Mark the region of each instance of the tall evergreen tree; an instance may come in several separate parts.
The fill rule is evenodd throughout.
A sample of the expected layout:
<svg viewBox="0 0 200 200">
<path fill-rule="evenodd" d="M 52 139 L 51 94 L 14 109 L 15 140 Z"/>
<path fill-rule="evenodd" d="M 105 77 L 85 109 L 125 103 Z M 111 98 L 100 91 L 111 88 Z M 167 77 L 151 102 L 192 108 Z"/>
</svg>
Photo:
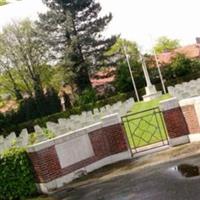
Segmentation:
<svg viewBox="0 0 200 200">
<path fill-rule="evenodd" d="M 62 64 L 65 68 L 70 67 L 74 74 L 74 80 L 80 92 L 91 86 L 89 75 L 92 67 L 96 67 L 101 65 L 102 61 L 105 61 L 107 58 L 104 52 L 108 50 L 114 44 L 116 40 L 115 36 L 108 38 L 102 37 L 102 32 L 107 25 L 108 25 L 112 18 L 111 14 L 101 17 L 99 15 L 101 8 L 100 4 L 93 0 L 43 0 L 44 2 L 50 9 L 46 14 L 40 14 L 40 19 L 38 25 L 41 31 L 41 36 L 45 42 L 49 45 L 49 48 L 53 56 L 52 58 L 57 59 L 59 58 Z"/>
</svg>

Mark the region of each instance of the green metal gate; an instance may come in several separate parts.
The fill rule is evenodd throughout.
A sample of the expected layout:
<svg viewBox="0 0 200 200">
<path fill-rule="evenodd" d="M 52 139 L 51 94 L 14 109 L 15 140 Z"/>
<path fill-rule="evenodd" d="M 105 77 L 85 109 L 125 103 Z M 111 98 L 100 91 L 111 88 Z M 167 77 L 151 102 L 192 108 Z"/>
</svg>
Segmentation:
<svg viewBox="0 0 200 200">
<path fill-rule="evenodd" d="M 170 144 L 168 142 L 168 140 L 167 133 L 162 113 L 158 107 L 150 109 L 140 112 L 136 113 L 132 113 L 122 117 L 123 124 L 130 144 L 131 148 L 135 150 L 135 152 L 140 152 Z"/>
</svg>

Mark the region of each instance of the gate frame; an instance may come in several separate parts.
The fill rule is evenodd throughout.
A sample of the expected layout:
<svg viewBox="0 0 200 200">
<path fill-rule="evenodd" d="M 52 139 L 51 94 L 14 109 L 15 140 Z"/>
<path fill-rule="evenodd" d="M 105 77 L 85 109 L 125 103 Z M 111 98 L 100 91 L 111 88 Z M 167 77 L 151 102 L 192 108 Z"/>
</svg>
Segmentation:
<svg viewBox="0 0 200 200">
<path fill-rule="evenodd" d="M 163 114 L 159 107 L 152 107 L 154 108 L 147 109 L 139 112 L 133 113 L 129 113 L 121 117 L 122 123 L 122 125 L 124 129 L 130 148 L 132 151 L 132 153 L 134 149 L 135 152 L 134 153 L 139 153 L 144 152 L 158 148 L 169 145 L 169 140 L 168 133 L 165 122 Z M 130 122 L 134 120 L 140 119 L 139 124 L 144 117 L 148 117 L 149 116 L 155 116 L 156 122 L 156 126 L 159 132 L 161 139 L 160 141 L 150 144 L 146 144 L 140 147 L 137 147 L 135 143 L 134 137 L 134 133 L 133 133 L 129 124 Z M 132 116 L 136 116 L 139 114 L 147 112 L 147 113 L 151 111 L 153 111 L 152 113 L 144 115 L 144 116 L 133 118 L 135 119 L 128 120 L 128 117 Z M 133 148 L 131 145 L 130 138 L 128 135 L 127 128 L 125 128 L 125 123 L 127 123 L 128 125 L 128 131 L 129 131 L 131 136 L 131 140 L 133 144 Z M 150 148 L 146 148 L 144 147 L 153 146 L 158 143 L 162 143 L 162 145 L 160 145 Z M 164 134 L 167 137 L 165 138 L 164 139 L 161 131 L 161 128 L 163 128 Z M 158 121 L 159 117 L 161 120 L 161 125 Z M 137 151 L 141 148 L 145 148 L 146 149 Z M 135 130 L 139 129 L 139 126 L 135 128 Z M 159 114 L 159 116 L 156 115 Z M 151 141 L 150 139 L 149 143 Z M 151 138 L 152 139 L 153 135 Z M 150 134 L 152 134 L 151 132 Z"/>
</svg>

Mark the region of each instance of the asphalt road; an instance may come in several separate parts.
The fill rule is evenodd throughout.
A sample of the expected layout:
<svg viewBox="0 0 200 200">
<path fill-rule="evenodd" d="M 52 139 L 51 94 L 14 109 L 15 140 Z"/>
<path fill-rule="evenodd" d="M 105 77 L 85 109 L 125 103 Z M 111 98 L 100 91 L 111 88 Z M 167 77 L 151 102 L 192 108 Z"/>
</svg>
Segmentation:
<svg viewBox="0 0 200 200">
<path fill-rule="evenodd" d="M 70 192 L 61 192 L 56 196 L 60 199 L 69 200 L 200 200 L 200 177 L 187 178 L 183 177 L 177 172 L 172 169 L 176 165 L 185 163 L 190 164 L 195 164 L 200 166 L 200 155 L 192 157 L 167 163 L 145 168 L 139 171 L 130 173 L 125 175 L 112 178 L 107 181 L 99 183 L 93 183 L 85 185 L 75 188 Z"/>
</svg>

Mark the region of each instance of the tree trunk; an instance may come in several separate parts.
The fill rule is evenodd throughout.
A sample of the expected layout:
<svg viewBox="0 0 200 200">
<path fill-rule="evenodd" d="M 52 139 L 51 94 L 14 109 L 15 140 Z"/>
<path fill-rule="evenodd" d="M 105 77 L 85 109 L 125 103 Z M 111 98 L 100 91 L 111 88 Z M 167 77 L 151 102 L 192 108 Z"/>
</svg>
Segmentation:
<svg viewBox="0 0 200 200">
<path fill-rule="evenodd" d="M 76 86 L 77 84 L 78 92 L 80 93 L 86 89 L 93 87 L 91 85 L 91 84 L 87 68 L 86 64 L 82 64 L 82 65 L 76 75 L 75 80 Z"/>
<path fill-rule="evenodd" d="M 9 70 L 7 70 L 8 75 L 11 80 L 11 81 L 13 85 L 13 89 L 17 100 L 19 100 L 23 99 L 23 97 L 20 92 L 20 90 L 17 85 L 14 78 L 13 77 Z"/>
</svg>

